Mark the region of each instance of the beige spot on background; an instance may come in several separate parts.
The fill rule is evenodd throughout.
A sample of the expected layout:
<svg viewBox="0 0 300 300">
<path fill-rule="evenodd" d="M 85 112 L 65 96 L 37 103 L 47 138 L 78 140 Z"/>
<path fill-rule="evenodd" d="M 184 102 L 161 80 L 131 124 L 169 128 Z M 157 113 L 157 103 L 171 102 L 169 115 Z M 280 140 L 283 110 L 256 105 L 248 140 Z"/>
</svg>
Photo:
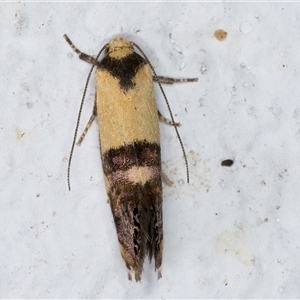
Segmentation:
<svg viewBox="0 0 300 300">
<path fill-rule="evenodd" d="M 227 37 L 228 32 L 227 34 L 227 32 L 221 29 L 218 30 L 217 29 L 214 33 L 214 36 L 217 40 L 222 41 L 224 41 Z"/>
<path fill-rule="evenodd" d="M 16 136 L 17 140 L 19 140 L 24 136 L 25 132 L 24 131 L 17 127 L 15 128 Z"/>
<path fill-rule="evenodd" d="M 225 255 L 230 254 L 237 258 L 237 260 L 247 266 L 250 266 L 254 264 L 254 258 L 247 250 L 247 239 L 246 235 L 243 230 L 236 228 L 225 230 L 215 237 L 214 242 L 214 248 L 216 253 Z"/>
</svg>

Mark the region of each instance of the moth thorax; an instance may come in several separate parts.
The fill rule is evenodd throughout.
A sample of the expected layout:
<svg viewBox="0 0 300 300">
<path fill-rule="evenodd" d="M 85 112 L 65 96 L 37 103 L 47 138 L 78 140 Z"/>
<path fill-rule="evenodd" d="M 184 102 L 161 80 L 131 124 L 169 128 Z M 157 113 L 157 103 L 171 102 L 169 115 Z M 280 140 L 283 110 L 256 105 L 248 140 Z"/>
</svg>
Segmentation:
<svg viewBox="0 0 300 300">
<path fill-rule="evenodd" d="M 131 42 L 125 39 L 122 38 L 118 39 L 112 39 L 108 45 L 108 55 L 113 58 L 120 59 L 129 55 L 133 53 L 134 51 L 133 47 Z"/>
</svg>

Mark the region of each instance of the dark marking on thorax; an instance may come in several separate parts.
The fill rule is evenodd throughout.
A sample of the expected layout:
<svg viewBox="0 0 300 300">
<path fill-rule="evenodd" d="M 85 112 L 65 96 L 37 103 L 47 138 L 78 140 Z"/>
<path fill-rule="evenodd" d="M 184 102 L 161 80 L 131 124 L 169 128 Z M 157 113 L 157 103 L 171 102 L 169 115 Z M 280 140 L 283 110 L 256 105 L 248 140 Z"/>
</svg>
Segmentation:
<svg viewBox="0 0 300 300">
<path fill-rule="evenodd" d="M 133 81 L 133 79 L 140 68 L 147 63 L 144 58 L 134 52 L 127 56 L 120 59 L 113 58 L 108 55 L 102 59 L 98 66 L 98 69 L 108 71 L 111 75 L 119 80 L 120 88 L 127 92 L 130 89 L 134 88 L 135 84 Z"/>
</svg>

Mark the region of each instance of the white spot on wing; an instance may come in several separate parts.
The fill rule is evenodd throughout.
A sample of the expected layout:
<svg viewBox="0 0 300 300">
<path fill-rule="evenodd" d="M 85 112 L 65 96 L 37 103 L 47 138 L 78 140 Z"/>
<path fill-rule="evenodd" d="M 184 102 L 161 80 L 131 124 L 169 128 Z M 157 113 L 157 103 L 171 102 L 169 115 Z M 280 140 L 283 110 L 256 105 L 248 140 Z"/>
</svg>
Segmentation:
<svg viewBox="0 0 300 300">
<path fill-rule="evenodd" d="M 153 166 L 139 167 L 135 166 L 125 171 L 118 171 L 113 174 L 113 181 L 124 181 L 128 182 L 144 184 L 148 181 L 159 175 L 159 169 L 157 166 Z"/>
</svg>

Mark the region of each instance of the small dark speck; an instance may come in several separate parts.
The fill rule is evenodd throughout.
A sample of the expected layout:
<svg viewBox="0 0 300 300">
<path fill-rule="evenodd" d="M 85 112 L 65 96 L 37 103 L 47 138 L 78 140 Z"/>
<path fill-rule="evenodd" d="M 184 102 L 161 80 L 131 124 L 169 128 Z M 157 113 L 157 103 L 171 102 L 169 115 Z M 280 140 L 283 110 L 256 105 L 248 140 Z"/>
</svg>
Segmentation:
<svg viewBox="0 0 300 300">
<path fill-rule="evenodd" d="M 226 159 L 228 160 L 224 160 L 221 162 L 221 166 L 230 167 L 234 164 L 234 161 L 231 159 Z"/>
<path fill-rule="evenodd" d="M 265 217 L 264 222 L 268 222 L 268 218 L 266 218 Z"/>
<path fill-rule="evenodd" d="M 276 206 L 276 209 L 279 210 L 280 208 L 280 206 Z"/>
<path fill-rule="evenodd" d="M 38 193 L 37 192 L 36 197 L 40 197 L 40 194 Z"/>
</svg>

